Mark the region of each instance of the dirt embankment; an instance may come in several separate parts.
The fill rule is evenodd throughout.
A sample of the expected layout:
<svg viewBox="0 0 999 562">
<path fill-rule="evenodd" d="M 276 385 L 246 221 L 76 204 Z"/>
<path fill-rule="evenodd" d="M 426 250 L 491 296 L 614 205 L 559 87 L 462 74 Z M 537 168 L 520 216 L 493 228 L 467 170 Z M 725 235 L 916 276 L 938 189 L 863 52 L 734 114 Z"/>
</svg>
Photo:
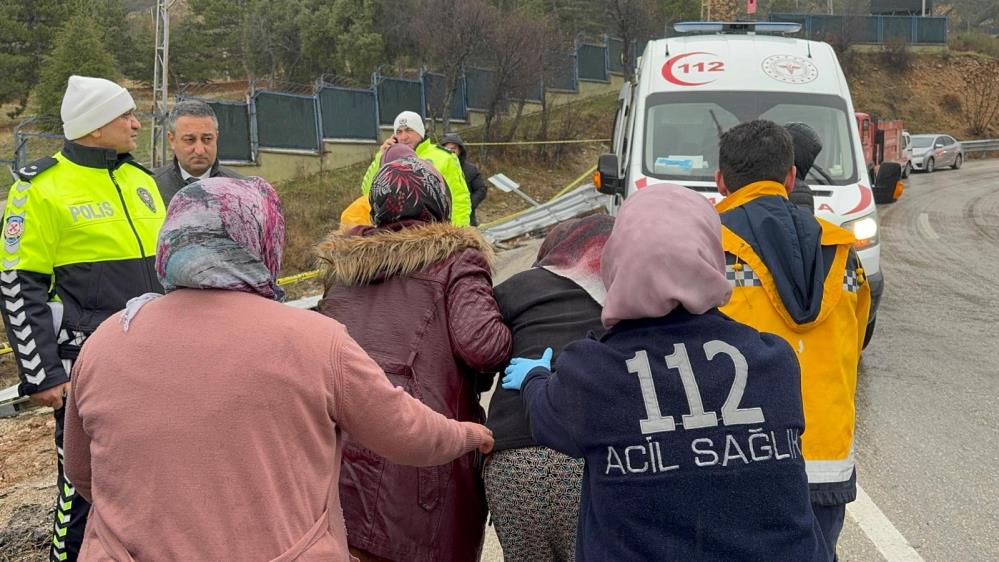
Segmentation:
<svg viewBox="0 0 999 562">
<path fill-rule="evenodd" d="M 987 71 L 987 64 L 994 64 L 994 59 L 971 53 L 914 53 L 892 57 L 885 53 L 865 52 L 844 56 L 844 66 L 847 74 L 855 109 L 888 118 L 902 119 L 910 134 L 946 132 L 959 140 L 970 140 L 974 137 L 969 130 L 968 107 L 968 79 Z M 999 115 L 990 128 L 981 138 L 999 138 Z"/>
</svg>

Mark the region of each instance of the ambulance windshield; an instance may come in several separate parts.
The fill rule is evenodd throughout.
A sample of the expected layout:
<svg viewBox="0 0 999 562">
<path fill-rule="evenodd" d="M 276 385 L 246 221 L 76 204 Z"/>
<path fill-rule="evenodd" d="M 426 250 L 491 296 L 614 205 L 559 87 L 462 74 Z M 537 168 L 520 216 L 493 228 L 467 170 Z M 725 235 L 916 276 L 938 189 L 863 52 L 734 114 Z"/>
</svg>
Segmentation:
<svg viewBox="0 0 999 562">
<path fill-rule="evenodd" d="M 858 181 L 846 103 L 840 98 L 832 95 L 768 92 L 652 93 L 647 101 L 643 164 L 644 175 L 669 180 L 713 181 L 719 152 L 718 141 L 720 133 L 739 123 L 755 119 L 767 119 L 783 125 L 792 122 L 802 122 L 812 126 L 822 139 L 823 147 L 814 164 L 825 173 L 809 175 L 809 183 L 837 185 L 846 185 Z"/>
</svg>

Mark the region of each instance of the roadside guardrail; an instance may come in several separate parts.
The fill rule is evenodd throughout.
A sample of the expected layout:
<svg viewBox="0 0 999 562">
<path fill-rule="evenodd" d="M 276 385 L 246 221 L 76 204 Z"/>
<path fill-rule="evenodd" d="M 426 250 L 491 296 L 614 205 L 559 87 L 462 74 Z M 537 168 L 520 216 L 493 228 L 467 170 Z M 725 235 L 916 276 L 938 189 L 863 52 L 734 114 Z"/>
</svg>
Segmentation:
<svg viewBox="0 0 999 562">
<path fill-rule="evenodd" d="M 999 152 L 999 139 L 988 139 L 984 140 L 960 141 L 965 153 L 976 153 Z"/>
</svg>

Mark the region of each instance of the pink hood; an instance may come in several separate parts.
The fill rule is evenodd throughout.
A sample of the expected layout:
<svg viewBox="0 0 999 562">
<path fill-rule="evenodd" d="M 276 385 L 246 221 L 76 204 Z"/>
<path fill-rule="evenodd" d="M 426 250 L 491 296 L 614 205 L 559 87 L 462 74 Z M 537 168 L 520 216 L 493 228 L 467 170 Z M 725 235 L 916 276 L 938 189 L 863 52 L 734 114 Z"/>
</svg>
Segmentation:
<svg viewBox="0 0 999 562">
<path fill-rule="evenodd" d="M 620 210 L 610 237 L 603 250 L 601 274 L 607 293 L 602 314 L 602 322 L 607 329 L 623 320 L 662 317 L 681 304 L 689 313 L 700 314 L 727 303 L 731 294 L 731 287 L 725 276 L 725 264 L 721 241 L 721 226 L 718 214 L 706 199 L 692 190 L 672 184 L 658 184 L 639 191 L 628 197 Z"/>
</svg>

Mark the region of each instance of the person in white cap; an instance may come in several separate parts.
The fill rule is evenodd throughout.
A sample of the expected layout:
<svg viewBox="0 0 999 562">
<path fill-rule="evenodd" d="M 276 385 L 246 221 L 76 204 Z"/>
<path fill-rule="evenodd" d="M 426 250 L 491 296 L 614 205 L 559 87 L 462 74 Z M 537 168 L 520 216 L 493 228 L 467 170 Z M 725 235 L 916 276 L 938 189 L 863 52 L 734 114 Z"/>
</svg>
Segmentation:
<svg viewBox="0 0 999 562">
<path fill-rule="evenodd" d="M 147 292 L 162 292 L 154 267 L 157 237 L 165 217 L 165 205 L 151 174 L 131 157 L 141 125 L 133 113 L 136 105 L 126 89 L 108 80 L 74 75 L 69 78 L 61 109 L 65 143 L 59 152 L 18 169 L 18 179 L 10 189 L 3 219 L 3 248 L 0 254 L 0 307 L 8 339 L 15 355 L 21 381 L 18 390 L 37 404 L 55 409 L 58 466 L 58 492 L 51 560 L 74 561 L 80 549 L 89 506 L 66 479 L 62 469 L 63 406 L 73 364 L 84 341 L 104 319 L 124 308 L 128 300 Z"/>
<path fill-rule="evenodd" d="M 414 111 L 403 111 L 395 118 L 393 126 L 394 134 L 382 144 L 366 172 L 362 182 L 362 193 L 367 196 L 374 178 L 381 166 L 381 159 L 386 150 L 394 144 L 401 143 L 412 147 L 419 158 L 430 162 L 439 172 L 447 184 L 451 195 L 451 223 L 458 226 L 469 226 L 472 208 L 471 198 L 459 160 L 456 155 L 427 139 L 423 118 Z"/>
</svg>

